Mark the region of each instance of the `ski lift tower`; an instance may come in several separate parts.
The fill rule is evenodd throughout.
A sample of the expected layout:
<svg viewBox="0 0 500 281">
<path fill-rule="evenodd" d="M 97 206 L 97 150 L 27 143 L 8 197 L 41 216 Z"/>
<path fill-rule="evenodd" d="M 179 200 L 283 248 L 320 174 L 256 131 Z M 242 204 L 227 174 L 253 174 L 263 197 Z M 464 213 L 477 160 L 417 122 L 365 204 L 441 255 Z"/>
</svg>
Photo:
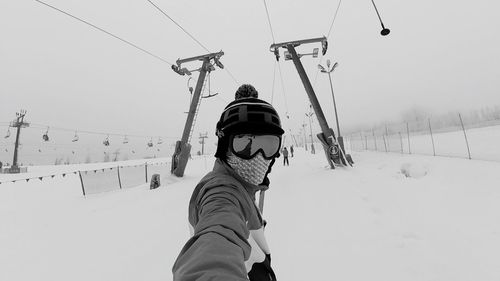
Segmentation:
<svg viewBox="0 0 500 281">
<path fill-rule="evenodd" d="M 352 164 L 351 161 L 347 162 L 346 158 L 350 160 L 350 157 L 345 157 L 345 153 L 340 147 L 338 143 L 333 130 L 329 127 L 324 114 L 309 79 L 301 62 L 300 57 L 307 55 L 318 56 L 319 49 L 315 48 L 311 54 L 298 54 L 295 48 L 304 44 L 321 43 L 322 49 L 322 55 L 325 55 L 327 50 L 328 44 L 326 37 L 323 37 L 279 43 L 272 44 L 270 47 L 270 51 L 274 53 L 278 62 L 280 57 L 279 48 L 283 48 L 287 50 L 284 52 L 285 60 L 292 60 L 302 81 L 310 102 L 322 131 L 317 136 L 323 145 L 326 157 L 331 169 L 335 169 L 335 164 L 340 165 L 345 165 Z"/>
<path fill-rule="evenodd" d="M 176 61 L 176 65 L 172 65 L 172 70 L 180 75 L 191 75 L 192 72 L 199 71 L 199 74 L 196 86 L 192 97 L 188 114 L 181 140 L 176 142 L 174 153 L 172 157 L 171 172 L 178 177 L 183 177 L 188 160 L 190 156 L 191 146 L 189 142 L 191 137 L 194 125 L 194 121 L 197 114 L 203 87 L 206 75 L 215 69 L 214 64 L 223 70 L 224 66 L 219 59 L 224 55 L 223 51 L 215 53 L 211 53 L 199 56 L 183 59 L 179 59 Z M 201 61 L 203 65 L 199 68 L 194 70 L 189 70 L 181 65 L 193 61 Z"/>
<path fill-rule="evenodd" d="M 16 113 L 16 118 L 15 120 L 11 122 L 10 127 L 16 127 L 17 129 L 15 145 L 14 153 L 13 158 L 13 163 L 11 167 L 6 171 L 9 173 L 20 173 L 21 169 L 18 165 L 18 151 L 20 134 L 21 128 L 29 127 L 29 123 L 23 121 L 26 114 L 26 110 L 20 110 L 22 111 Z"/>
</svg>

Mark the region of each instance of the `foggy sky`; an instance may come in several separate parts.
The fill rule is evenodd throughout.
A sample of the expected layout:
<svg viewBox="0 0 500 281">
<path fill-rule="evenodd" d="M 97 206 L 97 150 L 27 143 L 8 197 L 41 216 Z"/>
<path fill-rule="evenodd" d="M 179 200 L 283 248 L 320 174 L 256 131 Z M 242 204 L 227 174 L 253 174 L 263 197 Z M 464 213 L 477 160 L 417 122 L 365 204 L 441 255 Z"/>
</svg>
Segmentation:
<svg viewBox="0 0 500 281">
<path fill-rule="evenodd" d="M 499 2 L 489 0 L 467 1 L 433 0 L 409 1 L 383 0 L 376 1 L 385 25 L 393 32 L 388 36 L 381 38 L 379 22 L 370 0 L 357 1 L 343 1 L 329 40 L 329 50 L 322 62 L 329 59 L 340 64 L 332 75 L 341 127 L 346 129 L 400 118 L 402 113 L 416 106 L 438 113 L 454 110 L 465 110 L 500 104 L 500 69 Z M 32 0 L 0 1 L 0 133 L 4 135 L 5 123 L 15 118 L 15 112 L 22 108 L 28 111 L 27 118 L 30 122 L 64 128 L 134 135 L 173 137 L 170 141 L 181 138 L 189 102 L 186 76 L 180 76 L 172 71 L 169 65 Z M 280 61 L 284 85 L 276 68 L 275 85 L 272 89 L 275 58 L 268 48 L 273 42 L 262 1 L 177 1 L 155 0 L 157 4 L 212 52 L 223 50 L 226 54 L 220 59 L 238 81 L 234 81 L 226 71 L 218 69 L 211 74 L 211 91 L 221 93 L 217 97 L 203 100 L 193 136 L 207 132 L 213 149 L 215 124 L 224 106 L 233 99 L 235 90 L 242 83 L 254 84 L 262 98 L 273 103 L 280 113 L 287 131 L 298 132 L 309 109 L 307 97 L 292 61 Z M 173 63 L 178 59 L 204 54 L 205 50 L 145 0 L 86 0 L 47 0 L 48 3 L 97 25 Z M 276 42 L 312 38 L 327 35 L 338 1 L 312 0 L 304 1 L 267 0 Z M 303 56 L 302 60 L 331 127 L 335 127 L 332 97 L 326 74 L 317 74 L 318 59 Z M 320 45 L 306 45 L 299 48 L 300 52 L 307 53 Z M 195 85 L 198 73 L 194 73 L 191 86 Z M 194 63 L 189 68 L 198 68 L 200 63 Z"/>
</svg>

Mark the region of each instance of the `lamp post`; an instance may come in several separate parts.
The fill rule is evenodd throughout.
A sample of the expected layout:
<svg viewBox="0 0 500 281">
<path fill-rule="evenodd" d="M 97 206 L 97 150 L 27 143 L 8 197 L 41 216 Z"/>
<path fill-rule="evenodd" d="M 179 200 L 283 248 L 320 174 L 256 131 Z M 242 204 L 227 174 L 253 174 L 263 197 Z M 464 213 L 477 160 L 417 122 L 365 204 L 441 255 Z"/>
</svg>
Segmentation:
<svg viewBox="0 0 500 281">
<path fill-rule="evenodd" d="M 312 125 L 311 117 L 315 113 L 311 111 L 313 110 L 309 111 L 311 112 L 304 114 L 309 117 L 310 132 L 311 142 L 311 154 L 315 154 L 315 150 L 313 142 Z"/>
<path fill-rule="evenodd" d="M 337 110 L 332 81 L 331 74 L 335 69 L 338 65 L 338 61 L 337 63 L 336 61 L 330 69 L 330 64 L 331 64 L 330 60 L 327 60 L 327 66 L 326 68 L 319 64 L 318 63 L 318 67 L 322 73 L 327 73 L 329 78 L 330 86 L 333 100 L 335 116 L 337 129 L 337 138 L 342 149 L 343 151 L 344 149 L 343 139 L 341 136 L 339 123 Z"/>
<path fill-rule="evenodd" d="M 303 127 L 303 131 L 302 129 L 304 136 L 304 146 L 306 152 L 308 150 L 307 147 L 306 131 L 306 125 L 305 121 L 302 125 Z"/>
</svg>

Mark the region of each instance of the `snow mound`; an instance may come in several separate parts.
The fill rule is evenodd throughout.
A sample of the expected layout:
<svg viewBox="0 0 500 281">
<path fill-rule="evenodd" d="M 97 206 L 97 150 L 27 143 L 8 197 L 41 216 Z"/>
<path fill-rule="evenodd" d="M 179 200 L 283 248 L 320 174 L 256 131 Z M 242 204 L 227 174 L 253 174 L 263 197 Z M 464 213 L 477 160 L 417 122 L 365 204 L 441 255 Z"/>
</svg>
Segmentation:
<svg viewBox="0 0 500 281">
<path fill-rule="evenodd" d="M 405 177 L 410 178 L 421 178 L 428 174 L 428 166 L 424 164 L 418 163 L 403 163 L 400 168 L 400 171 Z"/>
</svg>

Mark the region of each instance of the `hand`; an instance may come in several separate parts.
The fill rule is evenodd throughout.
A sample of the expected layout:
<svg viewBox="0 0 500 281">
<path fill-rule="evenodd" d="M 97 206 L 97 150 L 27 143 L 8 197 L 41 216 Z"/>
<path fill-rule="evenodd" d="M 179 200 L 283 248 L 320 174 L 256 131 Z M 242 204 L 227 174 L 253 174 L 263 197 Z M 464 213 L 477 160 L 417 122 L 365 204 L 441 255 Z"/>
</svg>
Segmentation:
<svg viewBox="0 0 500 281">
<path fill-rule="evenodd" d="M 265 260 L 262 262 L 253 264 L 252 268 L 248 274 L 249 280 L 252 281 L 276 281 L 276 277 L 274 272 L 271 267 L 271 258 L 270 254 L 267 254 Z"/>
</svg>

